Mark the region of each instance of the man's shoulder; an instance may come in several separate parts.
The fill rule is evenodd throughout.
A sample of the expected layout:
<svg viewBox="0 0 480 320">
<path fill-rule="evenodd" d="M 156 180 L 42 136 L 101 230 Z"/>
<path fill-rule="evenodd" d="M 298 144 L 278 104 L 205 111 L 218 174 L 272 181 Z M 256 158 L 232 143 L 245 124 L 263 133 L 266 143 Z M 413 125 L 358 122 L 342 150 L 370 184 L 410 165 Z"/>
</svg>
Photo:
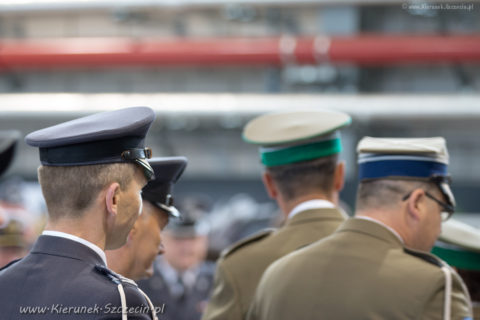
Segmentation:
<svg viewBox="0 0 480 320">
<path fill-rule="evenodd" d="M 404 247 L 403 251 L 407 256 L 413 258 L 417 258 L 411 260 L 421 264 L 422 265 L 426 268 L 441 268 L 446 264 L 441 259 L 434 255 L 427 252 L 421 251 L 416 250 Z"/>
<path fill-rule="evenodd" d="M 62 272 L 57 268 L 53 269 L 51 261 L 40 263 L 41 268 L 32 268 L 32 263 L 39 261 L 34 259 L 29 263 L 28 259 L 19 262 L 6 269 L 0 278 L 1 286 L 8 290 L 1 297 L 8 297 L 13 304 L 6 307 L 14 311 L 18 304 L 37 306 L 51 306 L 51 313 L 62 312 L 66 308 L 72 312 L 77 312 L 73 308 L 79 308 L 78 312 L 83 312 L 81 308 L 94 308 L 95 316 L 118 313 L 122 308 L 122 302 L 142 319 L 149 319 L 150 307 L 146 299 L 133 281 L 125 279 L 111 271 L 103 265 L 91 265 L 85 264 L 80 261 L 67 263 L 61 266 Z M 44 288 L 38 284 L 48 285 L 49 295 L 44 294 Z M 0 302 L 0 308 L 5 307 Z"/>
<path fill-rule="evenodd" d="M 220 257 L 224 260 L 235 255 L 240 254 L 244 254 L 250 250 L 253 247 L 259 244 L 263 240 L 271 236 L 275 229 L 265 229 L 258 232 L 235 243 L 229 247 L 223 250 Z"/>
<path fill-rule="evenodd" d="M 139 288 L 136 282 L 119 274 L 118 274 L 102 265 L 96 265 L 94 268 L 94 272 L 100 275 L 103 281 L 98 281 L 97 285 L 102 287 L 99 292 L 105 292 L 106 294 L 101 298 L 104 308 L 105 313 L 120 311 L 124 303 L 129 313 L 129 314 L 149 318 L 148 316 L 151 312 L 151 306 L 146 296 Z"/>
<path fill-rule="evenodd" d="M 398 275 L 404 274 L 404 281 L 418 284 L 420 286 L 432 286 L 442 285 L 445 280 L 445 270 L 441 269 L 449 266 L 439 258 L 427 252 L 415 250 L 410 248 L 403 247 L 390 251 L 388 258 L 384 260 L 384 267 L 386 265 Z M 393 277 L 392 280 L 397 279 L 401 279 L 398 277 Z"/>
</svg>

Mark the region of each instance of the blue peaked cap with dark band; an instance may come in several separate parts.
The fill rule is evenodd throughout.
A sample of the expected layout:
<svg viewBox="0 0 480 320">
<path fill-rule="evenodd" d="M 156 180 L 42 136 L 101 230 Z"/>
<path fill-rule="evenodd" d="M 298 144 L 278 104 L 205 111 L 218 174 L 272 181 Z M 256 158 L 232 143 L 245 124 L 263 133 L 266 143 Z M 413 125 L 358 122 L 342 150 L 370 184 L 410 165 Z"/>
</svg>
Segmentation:
<svg viewBox="0 0 480 320">
<path fill-rule="evenodd" d="M 171 216 L 176 218 L 180 217 L 179 211 L 174 207 L 173 188 L 174 185 L 182 175 L 187 165 L 188 161 L 186 157 L 160 157 L 156 158 L 153 158 L 148 161 L 153 168 L 155 173 L 155 179 L 150 181 L 142 190 L 142 198 L 152 203 L 152 204 L 165 211 Z"/>
<path fill-rule="evenodd" d="M 147 107 L 133 107 L 112 111 L 99 113 L 66 122 L 30 133 L 25 139 L 26 143 L 39 148 L 41 164 L 48 166 L 75 166 L 129 162 L 135 163 L 141 167 L 148 180 L 153 179 L 153 170 L 146 159 L 150 158 L 152 154 L 151 149 L 145 147 L 144 143 L 145 137 L 155 117 L 154 111 Z"/>
<path fill-rule="evenodd" d="M 455 206 L 455 200 L 449 186 L 450 177 L 448 173 L 448 168 L 449 158 L 447 149 L 445 139 L 441 137 L 425 138 L 383 138 L 363 137 L 357 146 L 359 170 L 359 181 L 378 179 L 403 179 L 424 180 L 436 183 L 451 206 Z"/>
</svg>

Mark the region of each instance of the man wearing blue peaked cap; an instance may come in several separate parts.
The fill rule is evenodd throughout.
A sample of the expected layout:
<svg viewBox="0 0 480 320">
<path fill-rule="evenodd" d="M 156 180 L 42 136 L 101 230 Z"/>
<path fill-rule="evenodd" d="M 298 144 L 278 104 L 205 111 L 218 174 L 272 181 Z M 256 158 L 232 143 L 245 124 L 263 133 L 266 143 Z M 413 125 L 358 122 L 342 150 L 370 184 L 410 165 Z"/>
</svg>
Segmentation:
<svg viewBox="0 0 480 320">
<path fill-rule="evenodd" d="M 261 279 L 247 319 L 251 320 L 312 319 L 319 315 L 324 319 L 472 319 L 472 310 L 470 298 L 462 279 L 447 263 L 429 253 L 440 233 L 442 220 L 448 219 L 453 212 L 455 203 L 448 184 L 448 167 L 449 159 L 445 141 L 442 137 L 424 138 L 379 138 L 365 137 L 358 143 L 360 182 L 357 193 L 355 217 L 348 219 L 330 236 L 283 258 L 271 265 Z"/>
<path fill-rule="evenodd" d="M 129 232 L 142 210 L 141 190 L 153 176 L 153 171 L 147 160 L 152 153 L 144 144 L 146 134 L 155 117 L 153 110 L 147 107 L 135 107 L 91 115 L 30 133 L 25 139 L 28 144 L 39 148 L 41 165 L 38 170 L 38 177 L 48 209 L 48 221 L 44 231 L 26 257 L 5 267 L 0 272 L 0 313 L 5 320 L 30 319 L 36 307 L 49 319 L 64 318 L 66 314 L 84 319 L 156 319 L 155 312 L 148 297 L 141 292 L 133 281 L 122 277 L 108 269 L 104 250 L 118 248 L 124 244 Z"/>
</svg>

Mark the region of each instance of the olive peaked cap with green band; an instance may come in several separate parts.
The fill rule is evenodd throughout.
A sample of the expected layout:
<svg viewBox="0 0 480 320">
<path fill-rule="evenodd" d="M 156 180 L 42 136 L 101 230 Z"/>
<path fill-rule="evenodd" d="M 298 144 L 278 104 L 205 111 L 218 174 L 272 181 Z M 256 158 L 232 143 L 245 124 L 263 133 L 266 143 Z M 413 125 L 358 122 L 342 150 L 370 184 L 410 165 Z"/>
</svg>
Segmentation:
<svg viewBox="0 0 480 320">
<path fill-rule="evenodd" d="M 250 121 L 245 127 L 243 133 L 243 138 L 246 142 L 261 146 L 260 151 L 261 162 L 266 166 L 270 167 L 317 159 L 339 153 L 341 150 L 341 143 L 340 138 L 336 133 L 337 130 L 350 124 L 351 120 L 350 116 L 341 112 L 328 110 L 317 109 L 311 110 L 285 111 L 267 114 L 258 117 Z"/>
<path fill-rule="evenodd" d="M 77 166 L 128 162 L 135 163 L 143 169 L 145 175 L 148 181 L 153 178 L 153 170 L 147 160 L 152 156 L 151 150 L 144 145 L 145 137 L 155 117 L 154 111 L 147 107 L 132 107 L 108 112 L 98 113 L 66 122 L 30 133 L 25 139 L 26 143 L 39 148 L 41 163 L 46 166 Z"/>
</svg>

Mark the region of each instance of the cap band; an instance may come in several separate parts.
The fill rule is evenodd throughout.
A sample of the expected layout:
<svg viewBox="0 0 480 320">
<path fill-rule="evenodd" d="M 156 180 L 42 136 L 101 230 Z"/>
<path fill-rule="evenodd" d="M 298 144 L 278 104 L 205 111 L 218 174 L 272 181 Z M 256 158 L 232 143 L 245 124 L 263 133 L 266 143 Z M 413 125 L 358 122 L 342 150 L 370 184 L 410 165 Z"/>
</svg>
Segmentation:
<svg viewBox="0 0 480 320">
<path fill-rule="evenodd" d="M 152 154 L 150 148 L 138 148 L 139 145 L 143 145 L 143 138 L 135 137 L 130 138 L 126 138 L 106 140 L 55 147 L 40 148 L 40 160 L 43 165 L 58 166 L 68 166 L 102 164 L 128 162 L 134 162 L 141 166 L 144 170 L 147 180 L 151 179 L 153 175 L 153 170 L 147 161 L 139 161 L 150 158 Z"/>
<path fill-rule="evenodd" d="M 143 144 L 142 142 L 143 138 L 133 137 L 135 138 L 127 138 L 107 140 L 98 141 L 68 145 L 57 147 L 40 148 L 40 160 L 42 164 L 56 166 L 83 165 L 118 162 L 125 162 L 122 158 L 122 153 L 129 149 L 134 149 Z"/>
<path fill-rule="evenodd" d="M 461 269 L 470 270 L 480 270 L 480 253 L 464 250 L 452 245 L 449 246 L 445 245 L 440 246 L 437 242 L 437 245 L 432 249 L 432 253 L 438 256 L 442 259 L 446 261 L 451 265 Z"/>
<path fill-rule="evenodd" d="M 180 218 L 181 217 L 180 213 L 176 207 L 172 206 L 168 206 L 162 203 L 156 202 L 155 204 L 161 209 L 167 212 L 169 216 L 176 218 Z"/>
<path fill-rule="evenodd" d="M 376 179 L 390 177 L 404 177 L 427 178 L 435 176 L 447 176 L 448 174 L 446 164 L 434 161 L 420 160 L 422 161 L 414 160 L 387 160 L 385 156 L 381 158 L 385 160 L 375 160 L 369 159 L 369 161 L 359 161 L 359 180 L 370 179 Z"/>
<path fill-rule="evenodd" d="M 261 162 L 267 167 L 283 165 L 303 161 L 329 156 L 341 152 L 341 139 L 337 137 L 331 140 L 319 141 L 312 143 L 279 149 L 266 148 L 260 149 Z"/>
<path fill-rule="evenodd" d="M 148 181 L 154 180 L 155 176 L 153 168 L 151 166 L 147 160 L 143 158 L 134 158 L 132 161 L 141 167 L 143 170 L 144 175 Z M 148 157 L 148 154 L 151 154 L 151 150 L 146 148 L 145 149 Z"/>
</svg>

